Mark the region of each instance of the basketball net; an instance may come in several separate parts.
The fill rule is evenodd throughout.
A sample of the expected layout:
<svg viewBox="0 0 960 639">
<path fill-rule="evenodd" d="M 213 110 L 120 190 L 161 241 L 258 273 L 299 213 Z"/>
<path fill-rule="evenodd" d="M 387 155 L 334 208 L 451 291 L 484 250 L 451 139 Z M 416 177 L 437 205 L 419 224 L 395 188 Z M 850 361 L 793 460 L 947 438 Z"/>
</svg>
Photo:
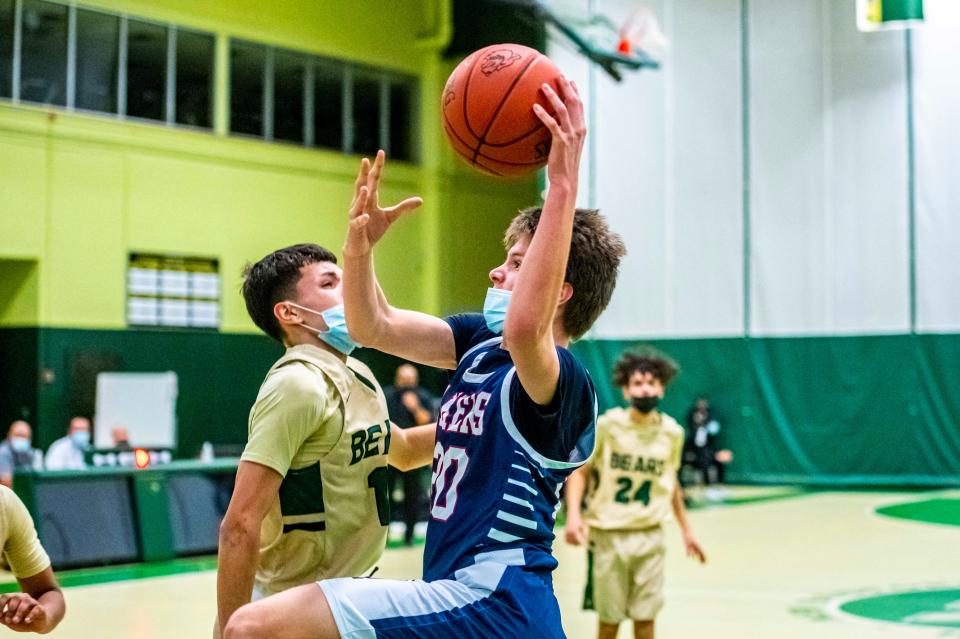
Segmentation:
<svg viewBox="0 0 960 639">
<path fill-rule="evenodd" d="M 661 58 L 669 46 L 669 41 L 663 33 L 658 22 L 654 8 L 647 4 L 641 4 L 627 17 L 619 31 L 619 41 L 617 49 L 621 54 L 632 55 L 635 51 L 640 50 L 657 59 Z"/>
</svg>

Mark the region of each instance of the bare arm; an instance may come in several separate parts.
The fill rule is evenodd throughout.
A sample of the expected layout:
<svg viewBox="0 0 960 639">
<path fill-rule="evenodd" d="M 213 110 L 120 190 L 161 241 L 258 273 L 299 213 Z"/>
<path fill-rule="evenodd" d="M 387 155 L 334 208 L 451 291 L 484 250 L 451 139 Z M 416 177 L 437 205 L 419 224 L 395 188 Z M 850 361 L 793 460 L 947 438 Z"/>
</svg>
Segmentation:
<svg viewBox="0 0 960 639">
<path fill-rule="evenodd" d="M 558 303 L 573 293 L 564 280 L 572 233 L 578 182 L 579 161 L 586 133 L 582 106 L 574 86 L 562 76 L 559 81 L 562 96 L 558 96 L 546 83 L 542 89 L 554 108 L 556 119 L 536 104 L 533 110 L 552 133 L 552 144 L 548 163 L 549 189 L 537 229 L 524 257 L 514 288 L 504 327 L 504 344 L 509 349 L 521 384 L 528 395 L 539 405 L 550 404 L 556 391 L 560 370 L 553 328 Z"/>
<path fill-rule="evenodd" d="M 702 563 L 706 563 L 706 558 L 704 552 L 693 534 L 687 516 L 687 512 L 684 504 L 682 487 L 680 485 L 679 481 L 677 481 L 674 488 L 671 503 L 675 518 L 681 530 L 688 557 L 696 557 Z"/>
<path fill-rule="evenodd" d="M 217 582 L 217 596 L 218 622 L 221 636 L 228 620 L 236 610 L 250 601 L 259 554 L 261 523 L 278 493 L 283 477 L 273 469 L 253 462 L 241 461 L 238 467 L 236 485 L 226 514 L 220 528 Z"/>
<path fill-rule="evenodd" d="M 391 443 L 388 455 L 388 463 L 399 470 L 406 471 L 432 464 L 436 439 L 436 423 L 431 423 L 404 429 L 391 424 Z"/>
<path fill-rule="evenodd" d="M 420 207 L 421 198 L 409 198 L 393 207 L 381 208 L 378 202 L 378 188 L 385 160 L 381 150 L 372 164 L 364 157 L 355 185 L 355 194 L 350 210 L 350 223 L 343 251 L 344 261 L 343 288 L 346 320 L 352 338 L 363 345 L 419 363 L 449 369 L 456 368 L 456 354 L 452 330 L 443 320 L 427 314 L 394 308 L 388 302 L 376 278 L 372 251 L 373 247 L 393 222 L 405 212 Z"/>
<path fill-rule="evenodd" d="M 581 506 L 591 470 L 591 466 L 588 462 L 576 470 L 565 482 L 565 501 L 567 512 L 567 521 L 565 531 L 565 537 L 567 542 L 573 545 L 581 545 L 586 539 L 586 527 L 582 519 Z"/>
<path fill-rule="evenodd" d="M 66 608 L 64 598 L 51 568 L 48 566 L 44 571 L 30 577 L 17 579 L 22 592 L 3 595 L 0 599 L 0 623 L 18 632 L 31 632 L 45 634 L 55 629 L 64 616 Z"/>
</svg>

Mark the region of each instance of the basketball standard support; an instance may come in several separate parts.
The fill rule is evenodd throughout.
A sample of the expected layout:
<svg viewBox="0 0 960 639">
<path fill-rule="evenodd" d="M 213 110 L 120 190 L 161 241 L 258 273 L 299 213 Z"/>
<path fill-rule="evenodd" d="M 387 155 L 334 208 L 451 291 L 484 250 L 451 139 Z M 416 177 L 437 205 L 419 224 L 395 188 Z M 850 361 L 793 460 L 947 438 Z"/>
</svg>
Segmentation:
<svg viewBox="0 0 960 639">
<path fill-rule="evenodd" d="M 622 69 L 634 71 L 645 69 L 659 69 L 660 64 L 645 52 L 641 50 L 625 53 L 612 49 L 606 49 L 590 41 L 541 0 L 495 0 L 530 12 L 531 17 L 554 27 L 577 48 L 580 53 L 599 66 L 615 81 L 620 82 L 623 78 Z"/>
</svg>

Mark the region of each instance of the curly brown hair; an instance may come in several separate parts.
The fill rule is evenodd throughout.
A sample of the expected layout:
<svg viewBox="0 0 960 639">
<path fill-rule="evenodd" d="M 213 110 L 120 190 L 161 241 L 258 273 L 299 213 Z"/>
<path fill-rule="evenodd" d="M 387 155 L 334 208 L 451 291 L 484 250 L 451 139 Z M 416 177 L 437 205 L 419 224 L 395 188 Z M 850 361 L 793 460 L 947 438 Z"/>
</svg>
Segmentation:
<svg viewBox="0 0 960 639">
<path fill-rule="evenodd" d="M 570 250 L 564 279 L 572 286 L 573 295 L 566 305 L 563 316 L 563 326 L 566 333 L 575 339 L 583 335 L 592 325 L 609 303 L 616 284 L 620 263 L 627 251 L 621 237 L 610 229 L 605 218 L 595 209 L 578 209 L 575 212 Z M 539 223 L 543 207 L 529 207 L 518 212 L 505 233 L 504 244 L 508 251 L 523 235 L 533 236 Z"/>
<path fill-rule="evenodd" d="M 628 386 L 630 379 L 635 372 L 649 373 L 666 387 L 680 371 L 677 363 L 666 355 L 651 348 L 645 348 L 634 352 L 625 352 L 616 363 L 613 370 L 613 381 L 616 386 L 622 388 Z"/>
</svg>

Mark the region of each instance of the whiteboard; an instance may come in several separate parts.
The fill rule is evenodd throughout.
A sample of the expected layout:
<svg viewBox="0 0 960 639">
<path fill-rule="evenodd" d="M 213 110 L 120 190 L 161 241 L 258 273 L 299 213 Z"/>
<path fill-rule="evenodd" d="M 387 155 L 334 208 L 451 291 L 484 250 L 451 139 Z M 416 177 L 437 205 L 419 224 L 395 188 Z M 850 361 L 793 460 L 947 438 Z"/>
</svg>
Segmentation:
<svg viewBox="0 0 960 639">
<path fill-rule="evenodd" d="M 94 445 L 98 448 L 112 448 L 111 429 L 122 426 L 128 429 L 130 444 L 137 447 L 176 448 L 176 404 L 178 392 L 178 379 L 175 372 L 152 373 L 123 373 L 112 372 L 97 374 L 97 386 Z"/>
</svg>

